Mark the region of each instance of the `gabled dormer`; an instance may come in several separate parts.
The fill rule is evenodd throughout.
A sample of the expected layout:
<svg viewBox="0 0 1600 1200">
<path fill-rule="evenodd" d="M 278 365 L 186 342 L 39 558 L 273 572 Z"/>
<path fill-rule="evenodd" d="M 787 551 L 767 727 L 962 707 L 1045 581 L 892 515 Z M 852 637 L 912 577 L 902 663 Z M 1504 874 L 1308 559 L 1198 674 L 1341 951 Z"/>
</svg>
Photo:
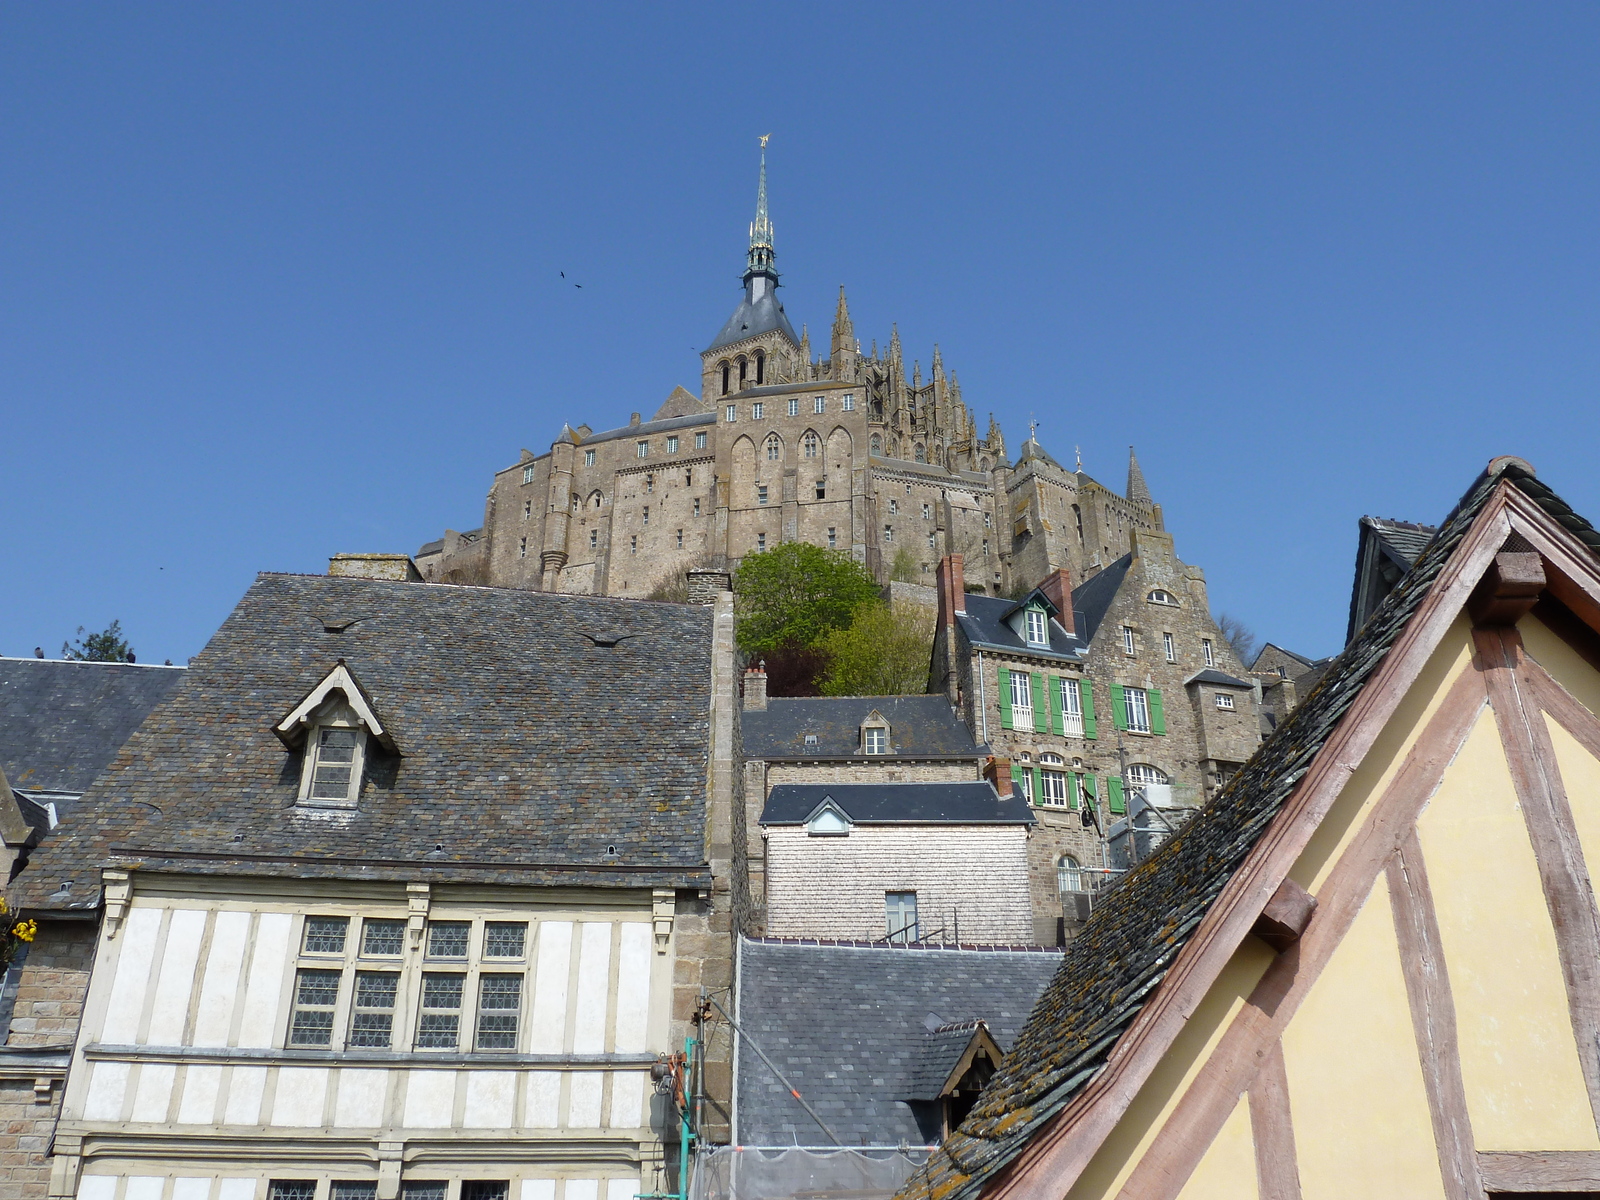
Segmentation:
<svg viewBox="0 0 1600 1200">
<path fill-rule="evenodd" d="M 822 802 L 814 809 L 805 822 L 808 836 L 849 836 L 853 823 L 847 813 L 829 796 L 825 796 Z"/>
<path fill-rule="evenodd" d="M 1051 622 L 1058 614 L 1058 608 L 1042 590 L 1036 589 L 1018 603 L 1003 619 L 1021 641 L 1028 647 L 1049 650 L 1051 643 Z"/>
<path fill-rule="evenodd" d="M 305 746 L 297 805 L 309 807 L 354 808 L 358 800 L 370 740 L 396 756 L 400 753 L 391 734 L 377 714 L 373 702 L 342 660 L 338 659 L 333 669 L 275 726 L 274 733 L 291 749 Z"/>
<path fill-rule="evenodd" d="M 859 749 L 862 754 L 875 756 L 893 754 L 892 737 L 892 726 L 878 710 L 874 709 L 863 720 L 859 728 Z"/>
</svg>

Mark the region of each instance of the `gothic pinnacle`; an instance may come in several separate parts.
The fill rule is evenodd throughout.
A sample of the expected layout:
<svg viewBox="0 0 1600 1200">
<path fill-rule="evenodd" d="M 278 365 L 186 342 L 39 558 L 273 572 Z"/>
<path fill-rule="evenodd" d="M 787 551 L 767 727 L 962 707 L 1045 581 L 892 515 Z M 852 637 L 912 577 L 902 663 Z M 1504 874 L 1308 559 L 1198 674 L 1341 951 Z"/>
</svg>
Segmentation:
<svg viewBox="0 0 1600 1200">
<path fill-rule="evenodd" d="M 1130 445 L 1128 479 L 1125 498 L 1132 502 L 1147 505 L 1153 505 L 1153 501 L 1134 451 L 1134 447 Z"/>
<path fill-rule="evenodd" d="M 750 244 L 748 256 L 748 272 L 772 272 L 775 261 L 774 228 L 768 214 L 767 183 L 765 149 L 771 135 L 762 135 L 761 140 L 761 150 L 757 208 L 756 216 L 750 227 Z"/>
</svg>

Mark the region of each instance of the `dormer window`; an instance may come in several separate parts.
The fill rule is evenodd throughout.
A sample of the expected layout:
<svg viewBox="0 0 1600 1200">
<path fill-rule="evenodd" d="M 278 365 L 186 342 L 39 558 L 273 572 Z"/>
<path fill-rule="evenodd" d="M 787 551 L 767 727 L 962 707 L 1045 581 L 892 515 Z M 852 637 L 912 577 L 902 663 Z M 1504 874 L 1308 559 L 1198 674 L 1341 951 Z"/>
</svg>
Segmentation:
<svg viewBox="0 0 1600 1200">
<path fill-rule="evenodd" d="M 371 702 L 341 659 L 327 676 L 275 727 L 276 734 L 290 747 L 304 746 L 301 776 L 296 803 L 300 806 L 354 808 L 358 802 L 366 759 L 374 740 L 392 753 L 399 753 L 392 738 L 378 717 Z"/>
<path fill-rule="evenodd" d="M 865 755 L 886 755 L 891 753 L 890 740 L 890 725 L 878 711 L 874 710 L 864 720 L 861 726 L 861 750 Z"/>
<path fill-rule="evenodd" d="M 1043 611 L 1036 609 L 1029 609 L 1026 613 L 1026 635 L 1028 643 L 1032 645 L 1047 645 L 1049 641 L 1047 616 Z"/>
<path fill-rule="evenodd" d="M 319 726 L 315 745 L 308 751 L 306 767 L 308 778 L 302 790 L 302 798 L 313 801 L 354 804 L 359 792 L 364 744 L 364 735 L 360 729 L 328 724 Z"/>
</svg>

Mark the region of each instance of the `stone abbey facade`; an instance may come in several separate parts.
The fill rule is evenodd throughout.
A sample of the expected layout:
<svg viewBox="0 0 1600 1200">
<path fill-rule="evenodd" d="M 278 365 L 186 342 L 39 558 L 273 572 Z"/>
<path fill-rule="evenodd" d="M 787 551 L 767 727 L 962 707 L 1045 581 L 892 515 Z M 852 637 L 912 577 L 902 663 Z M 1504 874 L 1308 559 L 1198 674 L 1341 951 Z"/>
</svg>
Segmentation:
<svg viewBox="0 0 1600 1200">
<path fill-rule="evenodd" d="M 886 580 L 902 549 L 929 585 L 940 558 L 958 553 L 966 565 L 966 587 L 994 595 L 1030 586 L 1061 566 L 1083 579 L 1125 553 L 1133 529 L 1161 531 L 1163 518 L 1130 454 L 1128 485 L 1121 496 L 1078 469 L 1066 469 L 1030 437 L 1013 463 L 992 415 L 982 433 L 936 346 L 927 378 L 915 362 L 908 375 L 897 330 L 884 350 L 861 351 L 842 287 L 825 359 L 814 352 L 807 333 L 797 336 L 780 300 L 763 159 L 741 302 L 702 356 L 699 395 L 676 387 L 651 418 L 597 434 L 588 425 L 564 426 L 546 454 L 523 451 L 521 460 L 496 474 L 480 530 L 448 533 L 417 552 L 416 565 L 427 581 L 488 584 L 546 591 L 640 597 L 700 562 L 732 566 L 744 555 L 796 539 L 847 552 Z"/>
</svg>

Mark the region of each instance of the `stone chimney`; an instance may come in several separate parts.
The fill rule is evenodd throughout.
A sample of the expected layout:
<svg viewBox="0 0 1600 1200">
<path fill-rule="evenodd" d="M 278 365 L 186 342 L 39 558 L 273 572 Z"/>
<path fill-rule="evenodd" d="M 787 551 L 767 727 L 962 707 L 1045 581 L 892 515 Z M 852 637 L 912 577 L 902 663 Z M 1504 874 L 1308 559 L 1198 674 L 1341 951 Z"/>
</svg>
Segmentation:
<svg viewBox="0 0 1600 1200">
<path fill-rule="evenodd" d="M 765 711 L 767 707 L 767 686 L 768 678 L 763 660 L 745 669 L 743 680 L 743 710 Z"/>
<path fill-rule="evenodd" d="M 714 604 L 719 594 L 731 591 L 731 576 L 727 571 L 710 568 L 691 568 L 687 573 L 688 602 L 692 604 L 709 605 Z"/>
<path fill-rule="evenodd" d="M 956 615 L 965 613 L 965 595 L 963 555 L 953 554 L 942 559 L 937 567 L 936 582 L 938 594 L 938 621 L 940 626 L 954 626 Z"/>
<path fill-rule="evenodd" d="M 1014 789 L 1014 782 L 1011 775 L 1011 759 L 991 756 L 986 759 L 983 771 L 983 778 L 991 784 L 1002 798 L 1010 796 Z"/>
<path fill-rule="evenodd" d="M 1058 610 L 1057 620 L 1069 635 L 1075 635 L 1075 621 L 1072 604 L 1072 585 L 1070 573 L 1066 568 L 1058 568 L 1053 571 L 1040 583 L 1039 588 Z"/>
<path fill-rule="evenodd" d="M 408 582 L 422 582 L 422 577 L 411 557 L 405 554 L 359 554 L 347 553 L 330 556 L 328 575 L 332 576 Z"/>
</svg>

